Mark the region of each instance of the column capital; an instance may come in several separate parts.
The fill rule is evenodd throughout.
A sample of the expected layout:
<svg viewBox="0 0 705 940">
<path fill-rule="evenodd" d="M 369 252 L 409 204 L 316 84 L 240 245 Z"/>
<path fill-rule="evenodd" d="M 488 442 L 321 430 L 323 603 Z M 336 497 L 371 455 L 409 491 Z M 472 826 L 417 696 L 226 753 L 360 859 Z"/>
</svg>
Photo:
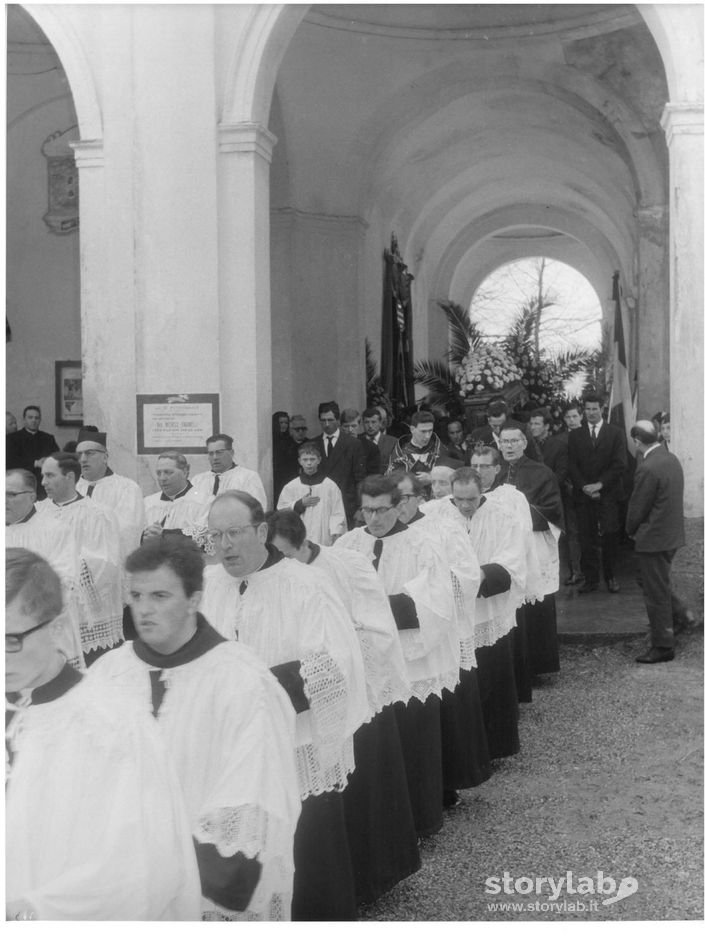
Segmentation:
<svg viewBox="0 0 705 940">
<path fill-rule="evenodd" d="M 635 214 L 636 218 L 641 224 L 654 225 L 662 224 L 666 222 L 668 218 L 669 210 L 668 205 L 664 204 L 655 204 L 657 205 L 640 206 L 636 209 Z"/>
<path fill-rule="evenodd" d="M 236 124 L 218 124 L 218 145 L 220 153 L 245 152 L 253 152 L 271 164 L 273 150 L 277 140 L 276 136 L 260 123 L 241 122 Z"/>
<path fill-rule="evenodd" d="M 661 119 L 661 124 L 665 133 L 669 147 L 674 136 L 683 134 L 698 135 L 703 135 L 703 102 L 669 102 L 665 106 Z"/>
<path fill-rule="evenodd" d="M 73 149 L 76 165 L 80 169 L 87 168 L 104 167 L 104 146 L 102 138 L 93 140 L 81 140 L 69 143 L 69 146 Z"/>
</svg>

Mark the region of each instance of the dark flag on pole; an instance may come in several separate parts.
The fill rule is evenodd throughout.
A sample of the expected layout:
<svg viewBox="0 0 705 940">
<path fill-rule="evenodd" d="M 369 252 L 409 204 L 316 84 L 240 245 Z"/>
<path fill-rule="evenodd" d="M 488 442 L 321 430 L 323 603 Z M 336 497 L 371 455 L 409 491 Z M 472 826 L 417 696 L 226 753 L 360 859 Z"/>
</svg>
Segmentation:
<svg viewBox="0 0 705 940">
<path fill-rule="evenodd" d="M 615 272 L 613 276 L 614 326 L 614 337 L 612 361 L 612 380 L 607 421 L 622 428 L 625 432 L 629 449 L 634 455 L 634 443 L 629 434 L 631 427 L 635 424 L 637 411 L 636 400 L 636 392 L 632 393 L 628 359 L 628 345 L 626 339 L 624 322 L 621 307 L 621 292 L 619 280 L 619 272 Z"/>
<path fill-rule="evenodd" d="M 413 278 L 400 256 L 396 236 L 392 232 L 390 249 L 384 251 L 384 274 L 382 332 L 381 379 L 385 390 L 397 409 L 405 408 L 414 404 L 412 317 L 411 284 Z"/>
</svg>

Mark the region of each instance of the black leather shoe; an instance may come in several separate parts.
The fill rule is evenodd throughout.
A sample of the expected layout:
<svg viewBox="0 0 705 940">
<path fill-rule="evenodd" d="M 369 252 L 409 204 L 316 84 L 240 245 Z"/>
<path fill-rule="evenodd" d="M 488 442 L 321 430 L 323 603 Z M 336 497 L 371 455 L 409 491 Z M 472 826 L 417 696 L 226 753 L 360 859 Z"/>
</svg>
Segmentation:
<svg viewBox="0 0 705 940">
<path fill-rule="evenodd" d="M 578 594 L 584 594 L 593 592 L 598 591 L 599 587 L 598 583 L 594 582 L 585 582 L 578 590 Z"/>
<path fill-rule="evenodd" d="M 611 593 L 619 593 L 620 589 L 620 585 L 618 583 L 615 579 L 609 579 L 607 583 L 608 591 Z"/>
<path fill-rule="evenodd" d="M 461 798 L 456 790 L 448 790 L 444 789 L 443 796 L 443 805 L 445 809 L 448 809 L 457 806 L 461 802 Z"/>
<path fill-rule="evenodd" d="M 653 664 L 671 661 L 674 659 L 674 650 L 671 648 L 662 648 L 654 647 L 636 658 L 636 662 L 646 664 Z"/>
</svg>

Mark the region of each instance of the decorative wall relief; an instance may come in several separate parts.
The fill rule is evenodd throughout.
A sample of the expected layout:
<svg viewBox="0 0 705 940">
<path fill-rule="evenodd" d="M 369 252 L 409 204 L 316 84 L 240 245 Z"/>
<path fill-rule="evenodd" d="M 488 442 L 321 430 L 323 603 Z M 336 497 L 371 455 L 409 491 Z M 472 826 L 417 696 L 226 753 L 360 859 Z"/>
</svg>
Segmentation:
<svg viewBox="0 0 705 940">
<path fill-rule="evenodd" d="M 60 235 L 71 233 L 79 228 L 79 206 L 78 173 L 73 152 L 69 145 L 80 138 L 78 126 L 74 125 L 64 131 L 57 131 L 49 136 L 44 142 L 41 149 L 47 160 L 48 168 L 48 210 L 43 219 L 52 233 Z"/>
</svg>

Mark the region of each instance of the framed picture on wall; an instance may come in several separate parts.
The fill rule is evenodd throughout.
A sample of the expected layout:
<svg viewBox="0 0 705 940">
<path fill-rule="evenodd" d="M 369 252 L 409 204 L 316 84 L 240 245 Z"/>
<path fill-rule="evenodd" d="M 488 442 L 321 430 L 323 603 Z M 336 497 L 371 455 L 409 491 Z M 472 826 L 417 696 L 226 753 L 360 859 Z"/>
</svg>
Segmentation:
<svg viewBox="0 0 705 940">
<path fill-rule="evenodd" d="M 81 361 L 55 361 L 55 390 L 56 426 L 81 426 L 83 421 L 82 375 Z"/>
</svg>

